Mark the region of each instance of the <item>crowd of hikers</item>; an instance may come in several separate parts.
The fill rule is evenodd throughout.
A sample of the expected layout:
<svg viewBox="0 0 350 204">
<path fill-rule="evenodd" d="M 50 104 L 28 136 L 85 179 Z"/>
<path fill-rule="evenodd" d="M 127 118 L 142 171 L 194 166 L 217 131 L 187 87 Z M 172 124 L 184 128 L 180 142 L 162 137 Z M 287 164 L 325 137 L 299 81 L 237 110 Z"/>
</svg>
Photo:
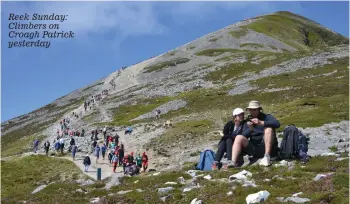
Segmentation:
<svg viewBox="0 0 350 204">
<path fill-rule="evenodd" d="M 98 164 L 101 156 L 103 161 L 107 156 L 110 166 L 114 169 L 112 170 L 115 174 L 117 167 L 122 167 L 124 174 L 133 175 L 146 171 L 148 167 L 148 157 L 145 151 L 142 153 L 142 157 L 139 153 L 135 158 L 133 152 L 126 154 L 125 151 L 124 144 L 119 142 L 120 137 L 117 133 L 113 136 L 109 134 L 108 133 L 106 125 L 103 129 L 91 129 L 91 151 L 87 154 L 83 161 L 85 168 L 86 173 L 91 164 L 91 160 L 89 156 L 89 153 L 93 153 L 96 158 L 96 164 Z M 64 154 L 65 142 L 66 139 L 70 139 L 69 143 L 68 152 L 72 152 L 72 159 L 75 160 L 76 153 L 78 149 L 78 147 L 75 141 L 74 136 L 80 137 L 85 137 L 85 131 L 83 128 L 80 135 L 80 131 L 74 131 L 70 130 L 69 125 L 70 121 L 69 118 L 65 118 L 60 121 L 61 130 L 57 129 L 57 136 L 53 142 L 56 156 L 57 156 L 60 152 L 62 156 Z M 46 155 L 48 155 L 50 147 L 50 143 L 47 139 L 43 145 Z M 37 137 L 34 141 L 34 152 L 36 153 L 38 149 L 40 142 Z M 125 135 L 132 133 L 132 127 L 127 127 L 125 130 Z M 101 132 L 103 135 L 103 141 L 98 142 L 99 138 L 98 136 Z M 71 115 L 75 116 L 75 112 Z"/>
</svg>

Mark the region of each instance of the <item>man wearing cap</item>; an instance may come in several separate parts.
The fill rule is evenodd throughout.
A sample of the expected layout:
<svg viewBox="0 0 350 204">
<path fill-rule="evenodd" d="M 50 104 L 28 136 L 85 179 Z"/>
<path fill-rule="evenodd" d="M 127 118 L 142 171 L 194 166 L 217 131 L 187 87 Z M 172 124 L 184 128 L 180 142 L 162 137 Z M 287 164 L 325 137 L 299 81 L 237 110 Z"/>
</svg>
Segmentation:
<svg viewBox="0 0 350 204">
<path fill-rule="evenodd" d="M 270 156 L 277 156 L 278 144 L 277 138 L 275 133 L 275 129 L 280 127 L 279 121 L 270 114 L 266 114 L 262 112 L 262 108 L 259 102 L 254 100 L 250 102 L 246 110 L 248 110 L 250 114 L 248 121 L 244 125 L 242 135 L 236 136 L 234 144 L 233 143 L 232 161 L 236 164 L 238 159 L 242 152 L 247 154 L 256 158 L 262 158 L 259 164 L 263 166 L 267 166 L 271 165 Z"/>
<path fill-rule="evenodd" d="M 218 146 L 219 146 L 217 151 L 216 154 L 215 162 L 213 163 L 212 168 L 214 170 L 218 169 L 222 165 L 219 165 L 222 158 L 224 154 L 224 152 L 226 152 L 228 161 L 227 164 L 223 164 L 224 168 L 229 168 L 234 166 L 234 164 L 231 159 L 232 157 L 232 148 L 233 142 L 235 138 L 237 135 L 241 135 L 243 130 L 243 125 L 246 121 L 244 119 L 244 113 L 243 109 L 239 108 L 235 108 L 232 114 L 233 115 L 233 119 L 228 122 L 227 123 L 224 127 L 223 133 L 224 135 L 221 139 Z"/>
</svg>

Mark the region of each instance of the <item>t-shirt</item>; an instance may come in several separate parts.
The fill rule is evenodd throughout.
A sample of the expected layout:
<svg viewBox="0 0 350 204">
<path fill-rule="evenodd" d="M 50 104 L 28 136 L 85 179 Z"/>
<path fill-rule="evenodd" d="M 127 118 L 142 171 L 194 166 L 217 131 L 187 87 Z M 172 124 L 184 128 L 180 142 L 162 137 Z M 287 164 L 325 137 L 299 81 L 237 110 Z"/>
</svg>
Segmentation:
<svg viewBox="0 0 350 204">
<path fill-rule="evenodd" d="M 136 163 L 137 165 L 141 165 L 142 163 L 142 158 L 139 156 L 137 156 L 136 159 Z"/>
</svg>

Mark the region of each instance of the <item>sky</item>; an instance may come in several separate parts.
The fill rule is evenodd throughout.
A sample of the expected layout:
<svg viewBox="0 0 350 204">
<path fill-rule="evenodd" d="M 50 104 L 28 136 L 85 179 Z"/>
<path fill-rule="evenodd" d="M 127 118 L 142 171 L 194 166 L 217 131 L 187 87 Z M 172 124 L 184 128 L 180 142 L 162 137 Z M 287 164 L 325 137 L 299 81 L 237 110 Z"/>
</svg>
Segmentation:
<svg viewBox="0 0 350 204">
<path fill-rule="evenodd" d="M 128 66 L 168 51 L 200 37 L 242 20 L 260 15 L 283 10 L 292 12 L 311 19 L 349 38 L 349 2 L 1 2 L 1 121 L 3 122 L 7 120 L 30 112 L 52 102 L 56 99 L 84 86 L 88 85 L 110 74 L 123 66 Z M 49 48 L 8 48 L 8 42 L 15 40 L 9 38 L 9 22 L 27 22 L 29 21 L 8 20 L 10 12 L 18 15 L 28 13 L 68 15 L 67 20 L 63 22 L 55 21 L 61 25 L 59 31 L 74 31 L 74 39 L 53 39 Z M 32 21 L 32 23 L 47 23 L 47 21 Z"/>
</svg>

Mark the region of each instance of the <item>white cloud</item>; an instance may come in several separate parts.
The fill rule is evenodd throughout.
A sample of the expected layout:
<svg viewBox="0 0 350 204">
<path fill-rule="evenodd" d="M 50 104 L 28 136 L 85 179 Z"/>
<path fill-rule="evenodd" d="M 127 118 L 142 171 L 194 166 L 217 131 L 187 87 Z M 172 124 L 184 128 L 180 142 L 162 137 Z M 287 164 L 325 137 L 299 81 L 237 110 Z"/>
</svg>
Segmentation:
<svg viewBox="0 0 350 204">
<path fill-rule="evenodd" d="M 53 13 L 63 15 L 68 15 L 68 20 L 60 24 L 63 30 L 72 30 L 78 33 L 87 35 L 92 34 L 100 34 L 114 32 L 115 34 L 123 36 L 149 34 L 154 35 L 159 34 L 165 31 L 165 26 L 161 25 L 158 20 L 155 12 L 151 4 L 147 2 L 141 2 L 137 3 L 129 2 L 41 2 L 21 3 L 18 2 L 14 3 L 9 3 L 10 7 L 5 10 L 9 13 L 12 12 L 19 14 L 24 12 L 44 14 L 51 14 Z"/>
</svg>

